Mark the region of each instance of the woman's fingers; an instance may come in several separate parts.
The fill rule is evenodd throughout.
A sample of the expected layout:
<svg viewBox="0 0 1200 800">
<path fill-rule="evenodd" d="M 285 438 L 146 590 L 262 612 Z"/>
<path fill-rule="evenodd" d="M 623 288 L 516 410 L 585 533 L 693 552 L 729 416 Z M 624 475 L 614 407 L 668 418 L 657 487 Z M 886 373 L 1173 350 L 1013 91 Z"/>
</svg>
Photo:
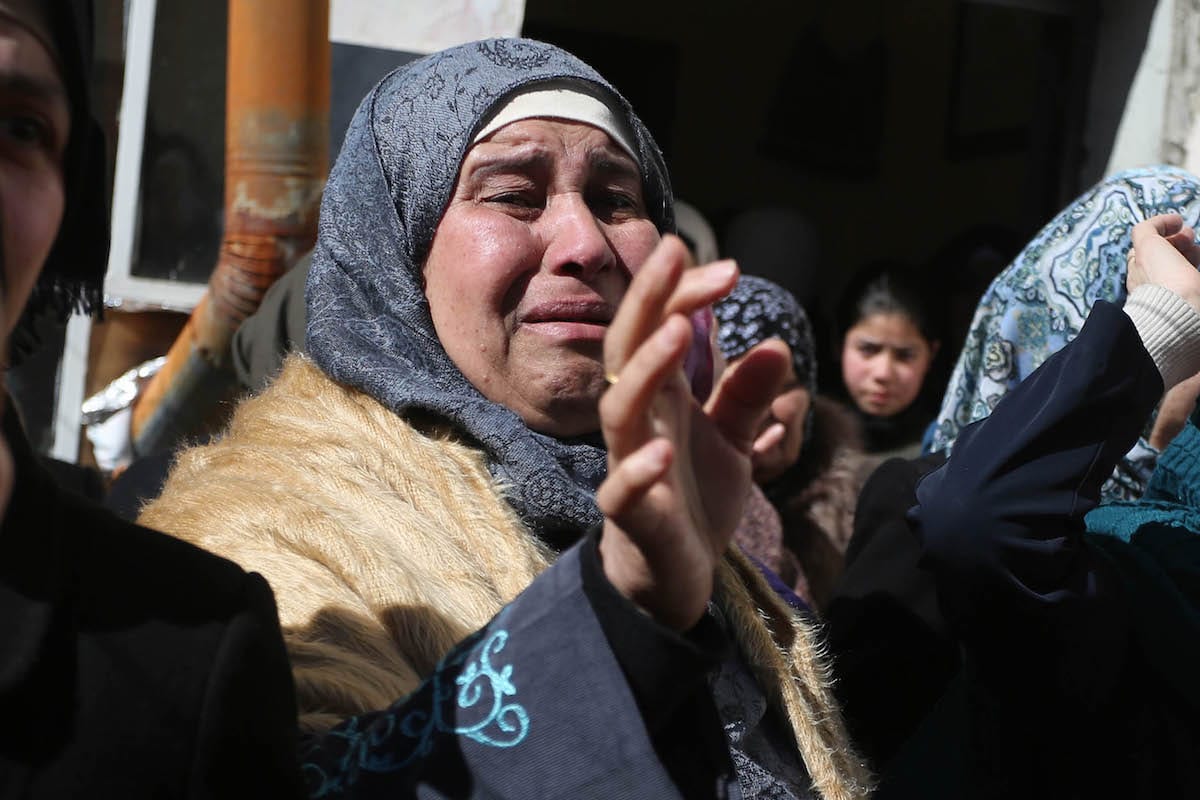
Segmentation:
<svg viewBox="0 0 1200 800">
<path fill-rule="evenodd" d="M 731 260 L 721 260 L 687 270 L 683 274 L 674 292 L 668 300 L 665 310 L 667 314 L 675 313 L 689 315 L 713 303 L 728 294 L 737 282 L 738 270 L 735 262 Z"/>
<path fill-rule="evenodd" d="M 1191 226 L 1184 225 L 1180 231 L 1167 237 L 1168 242 L 1188 260 L 1194 267 L 1200 267 L 1200 247 L 1197 243 L 1195 230 Z"/>
<path fill-rule="evenodd" d="M 684 358 L 691 344 L 692 332 L 690 322 L 682 315 L 672 315 L 634 352 L 620 371 L 616 383 L 609 387 L 600 400 L 601 427 L 611 458 L 618 461 L 640 447 L 656 433 L 649 413 L 657 397 L 672 380 L 676 381 L 678 391 L 687 393 L 688 388 L 682 379 L 681 370 Z"/>
<path fill-rule="evenodd" d="M 1164 238 L 1178 233 L 1184 226 L 1183 218 L 1178 214 L 1170 213 L 1157 215 L 1137 224 L 1132 231 L 1133 243 L 1136 248 L 1139 236 L 1143 237 L 1156 235 Z"/>
<path fill-rule="evenodd" d="M 786 375 L 791 353 L 786 344 L 778 339 L 768 339 L 750 350 L 733 365 L 716 388 L 707 406 L 708 416 L 731 444 L 743 453 L 750 453 L 760 424 L 778 392 Z"/>
<path fill-rule="evenodd" d="M 1129 265 L 1127 284 L 1130 291 L 1145 283 L 1164 286 L 1179 295 L 1195 307 L 1200 308 L 1200 275 L 1192 261 L 1194 245 L 1184 250 L 1184 242 L 1190 235 L 1194 240 L 1194 231 L 1183 223 L 1182 218 L 1176 214 L 1155 216 L 1136 225 L 1132 231 L 1134 255 Z"/>
<path fill-rule="evenodd" d="M 672 314 L 688 314 L 728 293 L 737 280 L 737 266 L 731 261 L 717 262 L 697 268 L 691 268 L 692 262 L 686 247 L 678 237 L 666 236 L 638 271 L 619 307 L 606 335 L 604 351 L 606 369 L 612 374 L 618 374 L 637 347 L 661 325 L 664 318 Z"/>
<path fill-rule="evenodd" d="M 623 527 L 627 526 L 638 504 L 649 490 L 667 474 L 674 457 L 673 447 L 667 439 L 659 437 L 650 440 L 641 447 L 628 454 L 615 465 L 597 491 L 596 502 L 602 513 Z"/>
<path fill-rule="evenodd" d="M 636 349 L 661 323 L 666 304 L 685 270 L 691 263 L 686 247 L 672 237 L 664 237 L 635 275 L 619 306 L 606 334 L 604 344 L 604 357 L 606 369 L 610 374 L 617 375 Z"/>
<path fill-rule="evenodd" d="M 787 429 L 782 423 L 776 422 L 768 427 L 753 443 L 752 450 L 753 454 L 762 454 L 767 452 L 781 443 L 786 435 Z"/>
</svg>

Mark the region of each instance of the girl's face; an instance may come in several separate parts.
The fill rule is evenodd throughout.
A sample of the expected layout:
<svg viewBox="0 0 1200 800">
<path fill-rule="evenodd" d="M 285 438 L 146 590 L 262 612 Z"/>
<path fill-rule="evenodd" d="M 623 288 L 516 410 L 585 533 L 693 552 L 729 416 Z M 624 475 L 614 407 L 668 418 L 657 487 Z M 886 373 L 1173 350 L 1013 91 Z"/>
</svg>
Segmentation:
<svg viewBox="0 0 1200 800">
<path fill-rule="evenodd" d="M 847 390 L 857 406 L 867 414 L 883 417 L 893 416 L 907 409 L 917 397 L 938 347 L 938 342 L 927 342 L 909 317 L 898 313 L 878 313 L 862 319 L 846 333 L 842 351 L 842 374 Z"/>
</svg>

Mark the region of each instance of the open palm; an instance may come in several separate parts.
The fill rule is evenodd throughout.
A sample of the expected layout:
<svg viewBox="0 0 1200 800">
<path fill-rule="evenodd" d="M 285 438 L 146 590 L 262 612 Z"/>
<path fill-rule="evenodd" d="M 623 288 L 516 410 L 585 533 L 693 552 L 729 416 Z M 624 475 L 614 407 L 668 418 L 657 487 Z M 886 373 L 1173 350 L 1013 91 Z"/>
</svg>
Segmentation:
<svg viewBox="0 0 1200 800">
<path fill-rule="evenodd" d="M 729 292 L 738 276 L 733 262 L 720 262 L 693 270 L 681 240 L 667 236 L 638 272 L 616 315 L 605 342 L 605 369 L 618 379 L 600 401 L 601 426 L 609 452 L 609 476 L 597 492 L 597 501 L 606 518 L 600 549 L 607 576 L 614 585 L 662 623 L 684 630 L 698 621 L 711 594 L 714 570 L 742 515 L 751 480 L 750 453 L 757 428 L 785 375 L 789 356 L 785 344 L 773 340 L 748 353 L 721 382 L 703 409 L 692 395 L 680 367 L 693 338 L 688 315 Z"/>
</svg>

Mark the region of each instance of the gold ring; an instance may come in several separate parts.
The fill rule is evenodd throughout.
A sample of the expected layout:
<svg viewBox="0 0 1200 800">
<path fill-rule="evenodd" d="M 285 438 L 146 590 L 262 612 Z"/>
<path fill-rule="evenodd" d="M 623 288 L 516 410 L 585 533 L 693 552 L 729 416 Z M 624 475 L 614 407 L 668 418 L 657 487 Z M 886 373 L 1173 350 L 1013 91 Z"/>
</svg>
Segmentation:
<svg viewBox="0 0 1200 800">
<path fill-rule="evenodd" d="M 616 385 L 619 380 L 619 376 L 611 372 L 605 372 L 604 379 L 607 385 L 612 386 Z"/>
</svg>

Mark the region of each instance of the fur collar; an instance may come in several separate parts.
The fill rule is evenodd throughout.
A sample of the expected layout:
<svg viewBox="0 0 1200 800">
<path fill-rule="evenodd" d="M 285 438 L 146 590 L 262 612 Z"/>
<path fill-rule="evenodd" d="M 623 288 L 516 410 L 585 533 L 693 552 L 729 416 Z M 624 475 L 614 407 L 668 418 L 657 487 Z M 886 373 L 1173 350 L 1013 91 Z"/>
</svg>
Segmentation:
<svg viewBox="0 0 1200 800">
<path fill-rule="evenodd" d="M 295 675 L 302 726 L 309 731 L 328 729 L 342 717 L 384 707 L 412 691 L 454 644 L 485 624 L 551 563 L 555 556 L 521 524 L 488 472 L 484 454 L 440 425 L 406 422 L 365 394 L 334 383 L 303 356 L 292 356 L 269 389 L 239 405 L 227 433 L 217 442 L 182 453 L 160 497 L 145 509 L 140 521 L 211 550 L 267 577 L 275 593 Z M 784 719 L 789 721 L 815 785 L 826 799 L 862 796 L 870 780 L 848 741 L 830 690 L 826 661 L 807 622 L 795 616 L 744 558 L 732 552 L 718 573 L 718 601 L 734 627 L 737 646 Z"/>
</svg>

